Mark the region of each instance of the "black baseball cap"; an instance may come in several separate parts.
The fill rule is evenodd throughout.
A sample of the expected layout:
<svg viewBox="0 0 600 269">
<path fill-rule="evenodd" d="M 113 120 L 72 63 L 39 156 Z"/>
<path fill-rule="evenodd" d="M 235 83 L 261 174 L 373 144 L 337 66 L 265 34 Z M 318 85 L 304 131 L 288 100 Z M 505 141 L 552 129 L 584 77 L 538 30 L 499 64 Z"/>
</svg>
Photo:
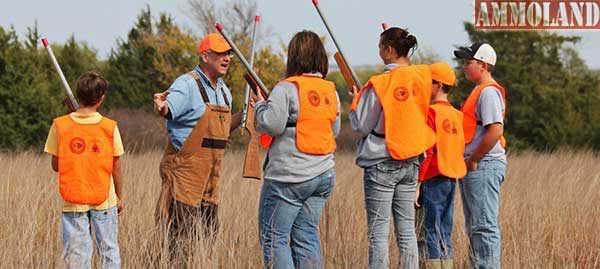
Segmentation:
<svg viewBox="0 0 600 269">
<path fill-rule="evenodd" d="M 492 65 L 496 65 L 496 54 L 494 50 L 490 44 L 477 42 L 473 44 L 469 47 L 461 47 L 457 50 L 454 51 L 454 54 L 457 58 L 466 60 L 473 59 L 479 60 Z"/>
</svg>

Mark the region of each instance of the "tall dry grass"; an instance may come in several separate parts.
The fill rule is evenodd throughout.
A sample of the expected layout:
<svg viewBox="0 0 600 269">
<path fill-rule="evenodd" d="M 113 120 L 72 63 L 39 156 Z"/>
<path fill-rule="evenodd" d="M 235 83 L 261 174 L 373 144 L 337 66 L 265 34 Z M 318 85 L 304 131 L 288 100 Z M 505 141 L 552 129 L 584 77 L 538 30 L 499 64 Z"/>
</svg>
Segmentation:
<svg viewBox="0 0 600 269">
<path fill-rule="evenodd" d="M 507 177 L 501 189 L 501 224 L 503 235 L 503 250 L 502 261 L 504 268 L 600 268 L 600 158 L 590 153 L 559 152 L 552 154 L 528 153 L 510 156 Z M 63 267 L 60 216 L 61 203 L 58 195 L 56 175 L 51 171 L 49 157 L 31 153 L 0 155 L 3 168 L 0 178 L 0 257 L 1 268 L 42 268 Z M 259 268 L 262 264 L 257 234 L 257 206 L 260 182 L 240 179 L 241 153 L 230 153 L 226 158 L 223 175 L 222 202 L 220 209 L 221 230 L 211 258 L 202 243 L 196 244 L 193 268 Z M 341 153 L 337 156 L 337 186 L 322 218 L 321 231 L 322 244 L 327 268 L 365 268 L 367 261 L 367 237 L 362 186 L 362 171 L 353 164 L 353 155 Z M 157 151 L 140 154 L 132 154 L 124 157 L 124 172 L 126 209 L 120 220 L 120 243 L 123 268 L 147 268 L 152 266 L 151 262 L 156 245 L 154 239 L 153 212 L 159 189 L 158 164 L 162 153 Z M 467 266 L 468 246 L 463 227 L 463 217 L 458 196 L 453 237 L 455 262 L 459 269 Z M 392 263 L 397 262 L 398 250 L 390 237 Z M 160 267 L 170 267 L 169 263 L 164 259 L 154 264 Z"/>
</svg>

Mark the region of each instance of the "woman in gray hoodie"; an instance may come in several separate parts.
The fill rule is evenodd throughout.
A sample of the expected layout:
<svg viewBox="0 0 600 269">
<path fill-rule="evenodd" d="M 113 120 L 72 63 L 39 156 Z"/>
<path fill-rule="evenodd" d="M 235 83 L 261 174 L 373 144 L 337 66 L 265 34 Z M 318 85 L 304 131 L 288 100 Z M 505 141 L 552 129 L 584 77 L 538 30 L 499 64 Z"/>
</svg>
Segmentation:
<svg viewBox="0 0 600 269">
<path fill-rule="evenodd" d="M 320 39 L 315 33 L 306 30 L 296 34 L 289 43 L 286 77 L 275 86 L 267 101 L 261 96 L 254 96 L 255 103 L 257 129 L 273 137 L 264 164 L 264 181 L 260 195 L 259 216 L 260 241 L 263 251 L 265 268 L 322 268 L 318 226 L 322 209 L 332 192 L 335 182 L 334 160 L 335 140 L 340 128 L 339 99 L 333 83 L 323 79 L 328 71 L 328 61 L 326 52 Z"/>
</svg>

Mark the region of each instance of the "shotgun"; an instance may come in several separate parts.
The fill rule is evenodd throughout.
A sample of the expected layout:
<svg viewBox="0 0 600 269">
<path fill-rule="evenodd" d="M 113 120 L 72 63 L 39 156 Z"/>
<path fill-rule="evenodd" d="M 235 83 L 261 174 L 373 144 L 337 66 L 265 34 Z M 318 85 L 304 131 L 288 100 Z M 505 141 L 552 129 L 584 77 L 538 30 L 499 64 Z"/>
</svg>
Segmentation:
<svg viewBox="0 0 600 269">
<path fill-rule="evenodd" d="M 61 81 L 66 95 L 64 102 L 68 108 L 70 112 L 76 111 L 79 107 L 79 105 L 60 67 L 56 59 L 51 47 L 48 42 L 47 38 L 42 38 L 41 41 L 49 55 L 49 57 L 55 69 L 59 75 Z"/>
<path fill-rule="evenodd" d="M 242 110 L 241 132 L 243 136 L 245 129 L 251 136 L 256 134 L 252 134 L 246 127 L 248 116 L 249 105 L 248 104 L 250 97 L 250 90 L 251 86 L 249 82 L 245 88 L 245 98 Z M 260 16 L 256 15 L 254 21 L 254 25 L 252 33 L 252 37 L 250 53 L 250 68 L 253 68 L 255 52 L 256 39 L 256 35 L 258 24 L 260 20 Z M 254 108 L 249 108 L 252 110 Z"/>
<path fill-rule="evenodd" d="M 356 74 L 349 64 L 338 42 L 334 35 L 332 30 L 319 6 L 319 0 L 311 0 L 316 10 L 327 30 L 333 42 L 337 49 L 337 51 L 334 55 L 334 58 L 339 68 L 350 91 L 355 87 L 360 90 L 362 85 Z"/>
<path fill-rule="evenodd" d="M 262 177 L 262 171 L 259 153 L 259 138 L 256 132 L 254 124 L 254 109 L 250 106 L 248 106 L 248 113 L 245 126 L 250 135 L 250 140 L 247 147 L 243 168 L 242 176 L 245 178 L 251 178 L 260 180 Z M 269 92 L 262 81 L 254 71 L 243 55 L 225 31 L 223 25 L 216 23 L 215 27 L 228 43 L 246 70 L 245 78 L 249 85 L 251 90 L 256 94 L 262 94 L 265 98 Z"/>
</svg>

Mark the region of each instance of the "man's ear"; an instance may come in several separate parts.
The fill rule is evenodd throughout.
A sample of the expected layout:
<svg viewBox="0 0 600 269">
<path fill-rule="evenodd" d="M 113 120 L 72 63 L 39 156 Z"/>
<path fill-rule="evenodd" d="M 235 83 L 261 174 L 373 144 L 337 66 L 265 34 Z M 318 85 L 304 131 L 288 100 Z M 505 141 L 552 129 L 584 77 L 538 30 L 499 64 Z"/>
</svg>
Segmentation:
<svg viewBox="0 0 600 269">
<path fill-rule="evenodd" d="M 208 54 L 206 53 L 201 53 L 199 56 L 199 58 L 200 62 L 205 63 L 209 62 L 208 61 Z"/>
</svg>

